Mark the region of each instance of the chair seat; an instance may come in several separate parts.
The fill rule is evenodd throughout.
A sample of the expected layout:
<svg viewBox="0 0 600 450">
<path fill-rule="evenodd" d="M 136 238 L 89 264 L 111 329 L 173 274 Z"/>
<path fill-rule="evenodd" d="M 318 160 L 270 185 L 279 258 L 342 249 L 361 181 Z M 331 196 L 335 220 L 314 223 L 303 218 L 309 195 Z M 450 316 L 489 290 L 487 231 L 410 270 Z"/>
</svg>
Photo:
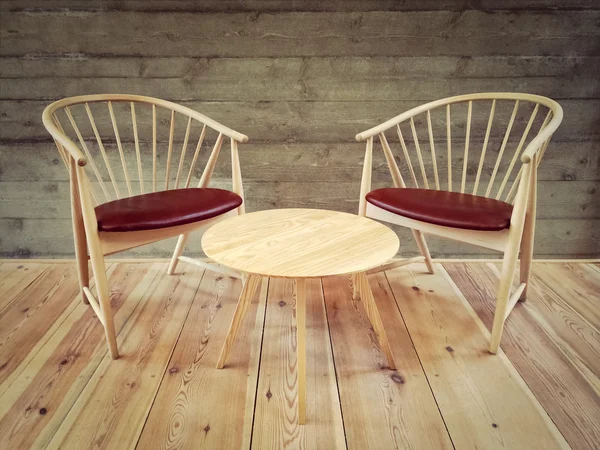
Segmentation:
<svg viewBox="0 0 600 450">
<path fill-rule="evenodd" d="M 158 229 L 187 224 L 212 218 L 218 216 L 234 209 L 241 205 L 243 201 L 241 197 L 233 192 L 221 189 L 207 188 L 185 188 L 151 193 L 129 197 L 105 203 L 95 208 L 99 231 L 110 232 L 122 232 Z"/>
<path fill-rule="evenodd" d="M 510 220 L 513 208 L 510 204 L 498 200 L 467 194 L 451 192 L 421 189 L 399 188 L 384 188 L 369 192 L 366 197 L 367 201 L 373 205 L 398 215 L 432 224 L 456 228 L 485 231 L 499 231 L 510 227 Z"/>
</svg>

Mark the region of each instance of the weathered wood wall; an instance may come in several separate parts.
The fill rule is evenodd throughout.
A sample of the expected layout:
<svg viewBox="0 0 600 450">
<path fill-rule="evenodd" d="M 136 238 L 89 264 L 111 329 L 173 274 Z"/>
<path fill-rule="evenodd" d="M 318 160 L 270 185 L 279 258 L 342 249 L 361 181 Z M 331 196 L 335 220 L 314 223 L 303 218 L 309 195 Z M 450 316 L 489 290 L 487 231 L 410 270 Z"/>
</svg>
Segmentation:
<svg viewBox="0 0 600 450">
<path fill-rule="evenodd" d="M 364 146 L 353 141 L 355 133 L 421 103 L 446 96 L 477 91 L 521 91 L 551 96 L 563 105 L 566 117 L 540 168 L 539 219 L 536 237 L 536 257 L 600 256 L 600 125 L 600 3 L 595 0 L 393 0 L 303 1 L 269 0 L 242 1 L 142 0 L 109 1 L 7 0 L 0 3 L 0 256 L 72 256 L 67 174 L 41 123 L 41 111 L 52 99 L 85 93 L 124 92 L 156 96 L 186 104 L 249 135 L 252 143 L 242 146 L 240 153 L 249 209 L 310 206 L 356 212 Z M 476 248 L 448 241 L 429 239 L 433 255 L 443 257 L 484 254 Z M 165 256 L 171 252 L 172 241 L 134 250 L 130 255 Z M 381 186 L 389 180 L 380 154 L 375 161 L 374 183 Z M 403 254 L 416 251 L 407 230 L 400 230 Z M 199 243 L 195 239 L 189 252 L 199 253 Z M 216 175 L 226 175 L 227 165 Z"/>
</svg>

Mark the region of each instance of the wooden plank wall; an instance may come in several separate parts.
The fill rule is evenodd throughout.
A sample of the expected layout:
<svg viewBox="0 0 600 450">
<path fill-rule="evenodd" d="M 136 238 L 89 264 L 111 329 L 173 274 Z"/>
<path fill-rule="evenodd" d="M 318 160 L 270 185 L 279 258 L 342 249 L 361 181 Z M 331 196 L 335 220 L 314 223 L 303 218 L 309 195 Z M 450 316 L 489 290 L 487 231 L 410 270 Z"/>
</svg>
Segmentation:
<svg viewBox="0 0 600 450">
<path fill-rule="evenodd" d="M 353 141 L 354 134 L 420 103 L 447 96 L 478 91 L 521 91 L 551 96 L 563 105 L 566 117 L 540 168 L 539 218 L 536 245 L 536 257 L 590 257 L 600 255 L 600 125 L 600 3 L 594 0 L 390 0 L 304 1 L 264 0 L 244 1 L 140 0 L 108 1 L 8 0 L 0 2 L 0 256 L 72 256 L 72 247 L 67 174 L 41 123 L 41 111 L 52 99 L 85 93 L 124 92 L 156 96 L 186 104 L 249 135 L 252 142 L 239 149 L 249 209 L 310 206 L 356 212 L 364 146 Z M 473 247 L 431 238 L 430 245 L 433 255 L 443 257 L 484 254 Z M 168 256 L 174 243 L 168 241 L 131 251 L 129 255 Z M 379 150 L 375 160 L 374 184 L 383 186 L 389 179 Z M 400 230 L 403 255 L 417 251 L 406 230 Z M 199 254 L 198 239 L 194 240 L 188 252 Z M 229 166 L 223 166 L 216 176 L 225 177 Z"/>
</svg>

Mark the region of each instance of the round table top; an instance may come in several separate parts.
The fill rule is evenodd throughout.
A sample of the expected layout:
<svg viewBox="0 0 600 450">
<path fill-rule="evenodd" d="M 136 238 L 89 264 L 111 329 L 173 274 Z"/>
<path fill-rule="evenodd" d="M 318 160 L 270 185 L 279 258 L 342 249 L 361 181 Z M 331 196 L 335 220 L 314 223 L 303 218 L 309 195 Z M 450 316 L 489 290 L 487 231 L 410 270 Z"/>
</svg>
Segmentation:
<svg viewBox="0 0 600 450">
<path fill-rule="evenodd" d="M 241 215 L 220 222 L 208 229 L 202 237 L 202 247 L 206 255 L 219 264 L 247 273 L 286 278 L 311 278 L 362 272 L 388 262 L 398 252 L 399 240 L 396 234 L 386 226 L 367 218 L 351 214 L 326 210 L 306 209 L 279 209 L 255 212 Z"/>
</svg>

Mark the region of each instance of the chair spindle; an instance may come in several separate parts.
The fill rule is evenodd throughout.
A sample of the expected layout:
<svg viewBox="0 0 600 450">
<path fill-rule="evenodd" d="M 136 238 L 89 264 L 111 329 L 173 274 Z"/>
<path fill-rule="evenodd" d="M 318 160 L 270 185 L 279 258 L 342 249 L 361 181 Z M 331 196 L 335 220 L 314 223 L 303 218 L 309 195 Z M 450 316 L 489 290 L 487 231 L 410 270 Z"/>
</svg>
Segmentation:
<svg viewBox="0 0 600 450">
<path fill-rule="evenodd" d="M 396 127 L 398 136 L 400 141 L 404 156 L 412 179 L 416 189 L 419 187 L 413 167 L 408 151 L 399 123 Z"/>
<path fill-rule="evenodd" d="M 120 156 L 129 196 L 133 195 L 127 167 L 122 146 L 115 116 L 111 101 L 108 101 L 108 107 L 111 120 Z"/>
<path fill-rule="evenodd" d="M 474 187 L 473 191 L 473 195 L 476 195 L 482 171 L 490 134 L 494 117 L 496 102 L 496 98 L 492 102 L 485 136 L 478 168 Z"/>
<path fill-rule="evenodd" d="M 465 142 L 465 148 L 464 153 L 463 166 L 461 186 L 461 193 L 465 193 L 467 171 L 468 165 L 468 160 L 470 137 L 471 128 L 472 112 L 472 101 L 468 101 L 468 105 L 467 120 Z"/>
</svg>

